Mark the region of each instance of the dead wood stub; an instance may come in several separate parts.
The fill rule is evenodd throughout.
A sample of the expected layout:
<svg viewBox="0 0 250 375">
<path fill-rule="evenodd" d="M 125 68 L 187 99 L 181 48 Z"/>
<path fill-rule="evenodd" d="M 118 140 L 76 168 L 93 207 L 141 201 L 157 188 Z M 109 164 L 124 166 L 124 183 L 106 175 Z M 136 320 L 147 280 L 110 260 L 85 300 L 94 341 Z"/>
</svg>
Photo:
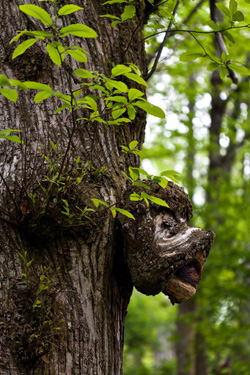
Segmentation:
<svg viewBox="0 0 250 375">
<path fill-rule="evenodd" d="M 172 302 L 178 303 L 188 299 L 195 294 L 201 275 L 203 269 L 203 265 L 209 253 L 214 236 L 213 232 L 204 230 L 200 228 L 188 226 L 187 222 L 192 216 L 192 205 L 184 189 L 170 182 L 164 190 L 154 183 L 150 183 L 151 190 L 150 194 L 165 200 L 168 204 L 170 208 L 162 207 L 151 203 L 147 208 L 144 202 L 139 202 L 133 207 L 130 204 L 130 209 L 137 219 L 136 221 L 132 223 L 122 219 L 122 223 L 124 235 L 125 258 L 128 265 L 134 286 L 141 292 L 147 295 L 153 295 L 163 292 L 169 296 Z M 136 192 L 140 192 L 139 188 Z"/>
</svg>

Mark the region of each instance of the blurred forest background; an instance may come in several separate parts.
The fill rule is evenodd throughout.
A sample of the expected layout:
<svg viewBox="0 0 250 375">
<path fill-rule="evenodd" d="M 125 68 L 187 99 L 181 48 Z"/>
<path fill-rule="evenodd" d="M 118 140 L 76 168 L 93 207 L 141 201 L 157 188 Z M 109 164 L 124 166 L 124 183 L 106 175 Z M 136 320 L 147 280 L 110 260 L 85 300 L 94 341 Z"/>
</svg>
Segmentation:
<svg viewBox="0 0 250 375">
<path fill-rule="evenodd" d="M 125 330 L 124 375 L 250 375 L 250 369 L 250 210 L 250 102 L 249 75 L 236 72 L 238 83 L 214 66 L 205 58 L 188 58 L 183 63 L 178 58 L 185 52 L 202 53 L 206 50 L 211 55 L 221 57 L 222 52 L 211 27 L 211 18 L 221 28 L 234 27 L 223 35 L 230 59 L 238 61 L 250 69 L 250 32 L 248 27 L 233 28 L 250 24 L 250 1 L 220 1 L 224 7 L 215 7 L 211 13 L 211 1 L 167 1 L 151 15 L 145 31 L 149 60 L 149 72 L 152 67 L 159 50 L 164 45 L 156 71 L 148 80 L 149 88 L 149 100 L 166 111 L 166 120 L 160 120 L 149 117 L 142 167 L 152 174 L 158 174 L 165 169 L 174 169 L 181 173 L 181 184 L 189 194 L 194 210 L 191 224 L 214 230 L 216 238 L 206 263 L 196 296 L 186 303 L 173 306 L 166 296 L 147 297 L 134 291 L 128 311 Z M 207 32 L 193 36 L 188 32 L 173 32 L 174 29 L 201 30 Z M 165 34 L 175 7 L 176 14 L 172 26 L 172 32 Z M 147 37 L 162 31 L 159 35 Z"/>
</svg>

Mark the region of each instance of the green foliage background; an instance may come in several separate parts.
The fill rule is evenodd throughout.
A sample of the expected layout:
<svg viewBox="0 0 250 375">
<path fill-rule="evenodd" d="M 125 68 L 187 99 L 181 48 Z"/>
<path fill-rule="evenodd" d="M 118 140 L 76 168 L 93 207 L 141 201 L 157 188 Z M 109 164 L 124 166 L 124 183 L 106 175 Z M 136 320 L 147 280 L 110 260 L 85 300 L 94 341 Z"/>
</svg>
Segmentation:
<svg viewBox="0 0 250 375">
<path fill-rule="evenodd" d="M 150 101 L 158 105 L 166 111 L 166 120 L 155 120 L 150 118 L 144 152 L 143 168 L 151 168 L 153 173 L 172 168 L 182 173 L 179 179 L 189 194 L 194 207 L 194 217 L 191 224 L 215 230 L 216 238 L 204 268 L 204 272 L 195 299 L 199 309 L 183 318 L 195 324 L 195 330 L 203 334 L 208 360 L 208 374 L 248 375 L 250 366 L 250 347 L 249 343 L 250 323 L 249 313 L 250 309 L 249 289 L 250 277 L 250 240 L 249 231 L 250 203 L 249 193 L 250 187 L 250 110 L 249 77 L 238 74 L 238 85 L 233 84 L 229 78 L 222 74 L 223 81 L 216 88 L 211 80 L 212 72 L 207 69 L 207 59 L 197 58 L 192 61 L 184 57 L 186 52 L 197 54 L 202 53 L 202 48 L 189 33 L 172 33 L 168 38 L 156 72 L 148 82 L 149 86 Z M 177 374 L 174 344 L 178 339 L 175 324 L 177 316 L 177 307 L 172 307 L 162 295 L 151 299 L 134 292 L 129 308 L 125 331 L 124 375 L 169 374 Z M 188 30 L 209 30 L 209 3 L 204 1 L 190 17 L 192 9 L 197 5 L 192 2 L 179 5 L 173 29 L 184 28 Z M 230 30 L 231 38 L 224 37 L 231 58 L 243 62 L 249 69 L 249 52 L 248 48 L 250 35 L 248 29 L 240 31 Z M 211 135 L 211 99 L 215 94 L 215 88 L 226 104 L 226 108 L 216 140 Z M 151 17 L 145 32 L 146 36 L 166 30 L 174 3 L 167 2 L 164 9 Z M 221 1 L 218 12 L 221 26 L 234 25 L 243 25 L 243 21 L 233 24 L 226 15 L 236 2 Z M 212 34 L 197 34 L 198 40 L 211 55 L 216 56 Z M 149 39 L 148 50 L 149 55 L 155 56 L 163 37 L 157 36 Z M 248 1 L 238 3 L 238 9 L 244 16 L 244 24 L 250 23 L 250 7 Z M 221 164 L 211 172 L 209 168 L 209 155 L 217 153 L 221 159 Z M 159 353 L 165 350 L 165 355 L 158 361 Z M 230 362 L 228 368 L 222 368 L 226 361 Z M 225 166 L 229 159 L 230 169 Z M 162 336 L 167 343 L 164 348 Z"/>
</svg>

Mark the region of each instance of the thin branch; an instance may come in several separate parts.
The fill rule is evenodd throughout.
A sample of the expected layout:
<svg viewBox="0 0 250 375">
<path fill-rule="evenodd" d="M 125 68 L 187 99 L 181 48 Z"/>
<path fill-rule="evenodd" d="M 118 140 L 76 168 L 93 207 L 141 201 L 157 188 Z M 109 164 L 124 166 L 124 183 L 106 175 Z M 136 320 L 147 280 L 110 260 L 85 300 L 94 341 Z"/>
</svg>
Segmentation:
<svg viewBox="0 0 250 375">
<path fill-rule="evenodd" d="M 245 28 L 250 28 L 250 24 L 246 24 L 248 25 L 238 26 L 232 26 L 222 29 L 218 31 L 211 31 L 193 30 L 175 29 L 169 30 L 169 33 L 181 32 L 185 33 L 189 33 L 206 34 L 214 34 L 218 32 L 222 33 L 226 31 L 231 30 Z M 149 35 L 143 39 L 144 41 L 155 36 L 162 34 L 167 32 L 167 30 L 165 30 Z"/>
<path fill-rule="evenodd" d="M 158 50 L 153 66 L 151 70 L 147 75 L 146 77 L 146 81 L 152 76 L 156 69 L 161 55 L 164 47 L 166 43 L 167 39 L 169 35 L 169 31 L 170 31 L 172 26 L 172 22 L 170 21 L 168 28 L 166 32 L 163 40 Z M 181 1 L 177 0 L 175 7 L 172 14 L 173 16 L 174 17 L 178 8 L 180 2 Z"/>
<path fill-rule="evenodd" d="M 167 0 L 164 1 L 159 3 L 158 3 L 153 7 L 151 11 L 147 12 L 146 14 L 142 16 L 133 32 L 131 37 L 126 48 L 124 52 L 124 54 L 126 53 L 133 39 L 136 32 L 141 25 L 144 20 L 148 17 L 154 12 L 162 5 L 167 2 L 169 1 Z"/>
<path fill-rule="evenodd" d="M 218 53 L 218 55 L 221 55 L 223 51 L 228 55 L 229 54 L 226 46 L 224 38 L 222 32 L 216 32 L 215 35 L 215 47 Z M 216 0 L 210 0 L 210 12 L 211 20 L 214 21 L 217 25 L 217 15 Z M 234 84 L 238 84 L 238 78 L 235 72 L 227 66 L 228 74 Z"/>
<path fill-rule="evenodd" d="M 206 0 L 201 0 L 195 5 L 197 6 L 193 7 L 191 11 L 188 15 L 182 22 L 184 24 L 188 23 L 195 13 L 204 2 Z"/>
</svg>

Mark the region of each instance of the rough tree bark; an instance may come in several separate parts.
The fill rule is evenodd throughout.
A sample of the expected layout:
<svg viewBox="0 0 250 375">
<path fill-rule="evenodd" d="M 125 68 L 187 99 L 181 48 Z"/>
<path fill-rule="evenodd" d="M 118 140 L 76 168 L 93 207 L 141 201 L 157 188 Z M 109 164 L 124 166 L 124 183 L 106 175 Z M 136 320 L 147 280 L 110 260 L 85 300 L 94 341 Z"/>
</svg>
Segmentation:
<svg viewBox="0 0 250 375">
<path fill-rule="evenodd" d="M 117 127 L 100 124 L 80 123 L 74 132 L 70 149 L 62 174 L 73 178 L 75 161 L 79 156 L 83 166 L 92 165 L 87 169 L 84 181 L 73 193 L 77 204 L 83 207 L 90 204 L 90 198 L 98 198 L 118 207 L 129 209 L 136 216 L 136 222 L 122 216 L 115 219 L 104 209 L 77 226 L 67 226 L 55 208 L 41 212 L 43 192 L 48 183 L 49 167 L 41 153 L 48 155 L 51 141 L 58 145 L 57 151 L 51 154 L 55 168 L 60 168 L 69 138 L 72 133 L 72 117 L 64 112 L 55 115 L 54 111 L 59 106 L 56 98 L 34 106 L 33 93 L 21 91 L 16 105 L 0 97 L 1 129 L 14 128 L 22 131 L 23 146 L 5 141 L 1 143 L 0 250 L 0 375 L 51 374 L 117 375 L 122 373 L 123 325 L 133 285 L 144 294 L 156 294 L 162 291 L 170 296 L 172 302 L 180 302 L 195 293 L 204 261 L 208 254 L 214 233 L 186 226 L 192 214 L 192 208 L 188 198 L 182 189 L 170 183 L 165 190 L 153 184 L 151 193 L 167 200 L 171 209 L 164 209 L 152 203 L 148 208 L 140 202 L 133 205 L 129 200 L 130 187 L 121 171 L 127 172 L 129 165 L 139 167 L 139 159 L 136 155 L 129 156 L 121 152 L 120 145 L 127 145 L 135 139 L 142 145 L 146 120 L 144 111 L 138 111 L 134 124 Z M 132 62 L 140 68 L 142 75 L 146 76 L 146 62 L 142 32 L 145 8 L 143 2 L 138 2 L 135 18 L 128 23 L 111 28 L 110 20 L 98 18 L 103 13 L 121 14 L 123 7 L 119 4 L 103 7 L 98 0 L 87 1 L 80 0 L 73 3 L 84 7 L 84 11 L 68 16 L 71 23 L 84 23 L 98 32 L 98 39 L 75 40 L 89 52 L 88 62 L 84 67 L 92 71 L 96 70 L 109 76 L 112 64 Z M 34 46 L 16 60 L 12 60 L 13 44 L 8 45 L 18 29 L 41 29 L 41 23 L 21 13 L 17 7 L 22 4 L 32 3 L 37 5 L 35 1 L 2 0 L 0 5 L 1 45 L 0 60 L 1 72 L 10 78 L 26 81 L 36 81 L 48 84 L 55 89 L 67 93 L 69 89 L 67 72 L 77 67 L 76 62 L 68 60 L 63 70 L 53 65 L 41 46 Z M 39 295 L 41 307 L 33 308 L 41 282 L 41 266 L 50 268 L 45 272 L 49 287 Z M 36 194 L 36 204 L 32 205 L 30 194 Z M 41 3 L 45 9 L 50 10 L 50 3 Z M 26 269 L 24 264 L 33 259 L 33 263 Z M 21 258 L 26 251 L 28 256 L 25 263 Z M 68 2 L 61 0 L 57 4 L 61 6 Z M 83 117 L 84 113 L 78 113 L 77 117 Z"/>
</svg>

